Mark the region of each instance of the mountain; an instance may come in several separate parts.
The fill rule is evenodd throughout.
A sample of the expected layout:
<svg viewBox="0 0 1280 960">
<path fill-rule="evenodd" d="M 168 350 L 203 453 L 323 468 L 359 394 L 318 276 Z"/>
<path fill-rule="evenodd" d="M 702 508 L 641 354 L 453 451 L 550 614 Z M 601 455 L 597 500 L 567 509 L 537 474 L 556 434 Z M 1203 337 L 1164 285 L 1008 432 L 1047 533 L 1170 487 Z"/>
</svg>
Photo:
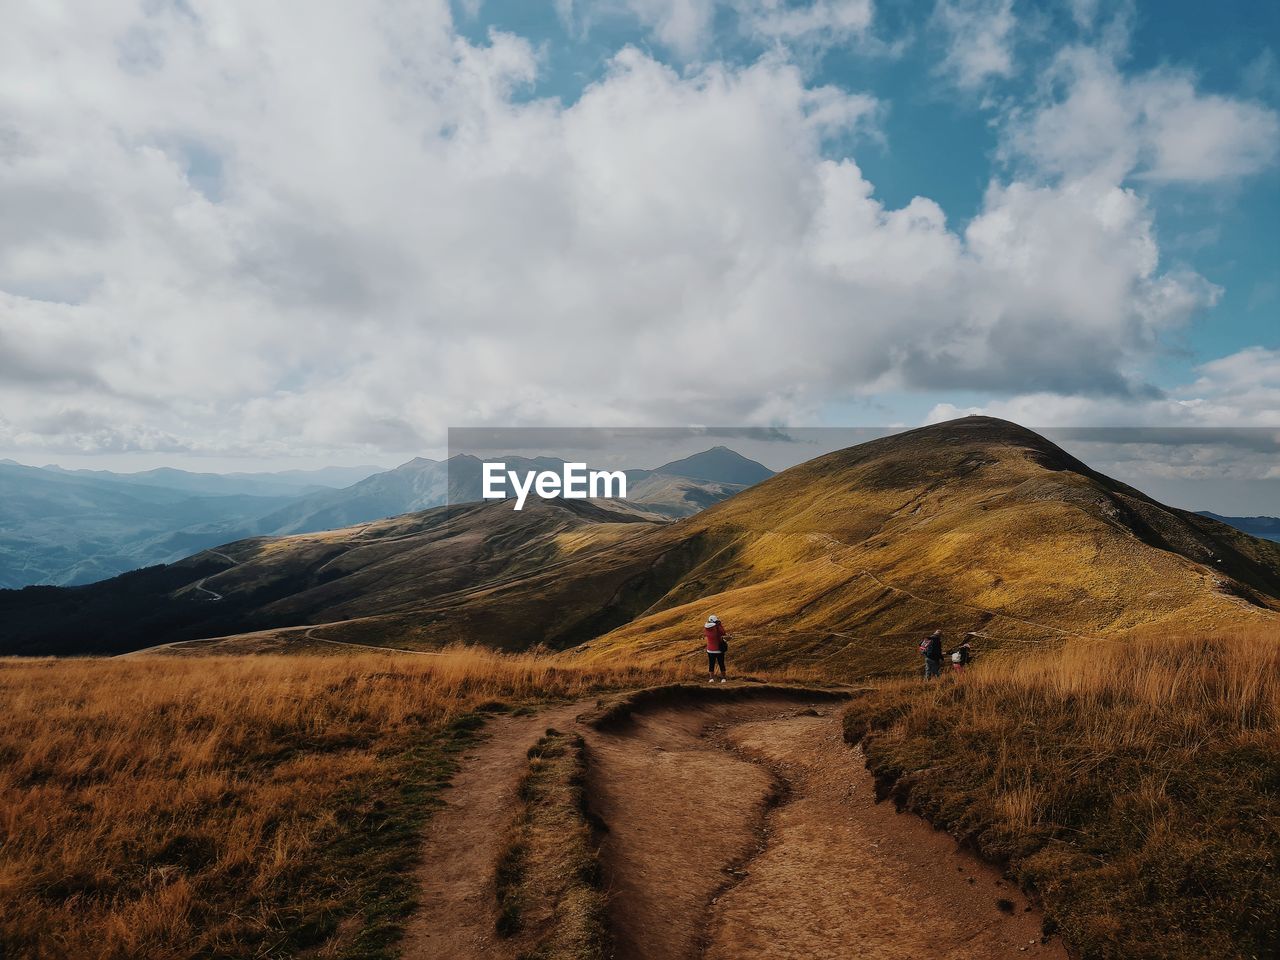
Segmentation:
<svg viewBox="0 0 1280 960">
<path fill-rule="evenodd" d="M 724 446 L 717 446 L 708 450 L 683 459 L 667 463 L 655 469 L 653 473 L 736 485 L 747 487 L 763 481 L 774 475 L 772 471 L 755 461 L 749 459 Z"/>
<path fill-rule="evenodd" d="M 341 530 L 235 542 L 170 565 L 130 572 L 111 580 L 75 588 L 34 587 L 0 592 L 0 653 L 114 653 L 163 642 L 306 625 L 340 623 L 341 630 L 326 628 L 325 635 L 345 639 L 410 641 L 418 623 L 428 625 L 432 640 L 481 638 L 492 647 L 523 646 L 525 637 L 490 618 L 469 592 L 479 583 L 494 588 L 538 575 L 627 540 L 656 524 L 624 509 L 613 509 L 591 501 L 533 500 L 519 513 L 504 501 L 448 506 Z M 608 605 L 611 577 L 605 576 L 595 590 L 585 588 L 567 607 Z M 453 615 L 422 613 L 428 606 L 449 609 L 452 597 L 460 593 L 469 599 Z M 533 615 L 545 623 L 557 614 L 550 605 Z"/>
<path fill-rule="evenodd" d="M 67 470 L 55 465 L 48 465 L 44 470 L 69 476 L 149 487 L 162 487 L 187 493 L 214 496 L 245 495 L 254 496 L 293 497 L 328 489 L 347 486 L 383 469 L 372 466 L 339 467 L 273 472 L 216 474 L 212 473 L 197 473 L 171 468 L 162 468 L 125 474 L 102 470 Z"/>
<path fill-rule="evenodd" d="M 734 636 L 732 655 L 738 664 L 818 666 L 843 677 L 915 668 L 914 642 L 925 630 L 982 631 L 980 649 L 1099 639 L 1119 641 L 1135 631 L 1215 631 L 1280 622 L 1280 545 L 1256 539 L 1214 520 L 1167 507 L 1087 467 L 1039 435 L 1002 420 L 966 418 L 861 444 L 796 466 L 692 516 L 672 522 L 647 521 L 615 502 L 533 500 L 519 513 L 504 501 L 448 507 L 329 533 L 242 541 L 179 563 L 72 590 L 40 589 L 0 593 L 1 652 L 118 651 L 163 641 L 315 627 L 320 637 L 404 646 L 466 641 L 506 648 L 581 646 L 581 657 L 608 657 L 618 646 L 655 661 L 697 652 L 701 623 L 709 611 L 723 616 Z"/>
<path fill-rule="evenodd" d="M 96 477 L 25 466 L 11 462 L 0 463 L 0 587 L 17 587 L 36 582 L 70 585 L 103 579 L 140 566 L 173 561 L 234 536 L 241 525 L 286 503 L 289 497 L 234 495 L 207 497 L 168 487 L 117 482 Z"/>
<path fill-rule="evenodd" d="M 462 454 L 444 462 L 418 458 L 386 472 L 373 467 L 335 467 L 267 473 L 207 474 L 164 468 L 134 473 L 30 467 L 0 461 L 0 588 L 17 588 L 30 584 L 80 585 L 149 565 L 172 562 L 237 538 L 305 533 L 342 528 L 439 506 L 482 499 L 482 460 Z M 630 505 L 656 519 L 688 516 L 746 488 L 730 478 L 768 476 L 768 469 L 721 447 L 651 471 L 631 471 Z M 561 470 L 561 459 L 508 457 L 510 470 Z"/>
<path fill-rule="evenodd" d="M 719 446 L 683 459 L 670 462 L 652 470 L 628 470 L 628 500 L 633 504 L 659 516 L 673 518 L 687 517 L 740 492 L 748 487 L 773 476 L 773 471 L 723 446 Z"/>
<path fill-rule="evenodd" d="M 276 512 L 261 518 L 256 529 L 263 534 L 305 533 L 340 528 L 450 504 L 474 502 L 482 499 L 482 461 L 470 455 L 459 455 L 444 461 L 416 458 L 392 470 L 376 474 L 341 490 L 323 491 L 301 499 Z M 557 459 L 508 457 L 506 461 L 510 470 L 560 470 L 563 462 Z"/>
<path fill-rule="evenodd" d="M 1033 431 L 992 418 L 970 417 L 878 439 L 803 463 L 658 534 L 690 550 L 690 565 L 648 609 L 591 644 L 587 656 L 604 656 L 621 644 L 665 658 L 690 647 L 694 624 L 716 611 L 736 634 L 738 655 L 760 664 L 819 664 L 834 670 L 886 672 L 912 660 L 903 653 L 921 633 L 938 626 L 950 636 L 981 630 L 987 647 L 1122 637 L 1137 629 L 1182 633 L 1276 622 L 1280 604 L 1280 548 L 1206 517 L 1164 506 L 1132 488 L 1101 475 Z"/>
<path fill-rule="evenodd" d="M 255 527 L 258 534 L 273 535 L 311 532 L 347 526 L 445 505 L 479 501 L 482 497 L 482 460 L 464 453 L 443 461 L 417 458 L 390 471 L 373 475 L 342 490 L 316 492 L 262 519 Z M 718 447 L 652 470 L 628 470 L 628 501 L 658 517 L 685 517 L 732 495 L 773 474 L 767 468 L 724 447 Z M 503 457 L 510 471 L 549 470 L 559 472 L 564 462 L 557 458 Z"/>
<path fill-rule="evenodd" d="M 687 517 L 734 495 L 747 488 L 740 484 L 662 474 L 655 471 L 628 471 L 628 504 L 658 516 L 673 518 Z"/>
<path fill-rule="evenodd" d="M 1199 515 L 1224 523 L 1253 536 L 1274 541 L 1280 541 L 1280 518 L 1266 516 L 1244 517 L 1231 517 L 1223 516 L 1210 512 L 1202 511 Z"/>
</svg>

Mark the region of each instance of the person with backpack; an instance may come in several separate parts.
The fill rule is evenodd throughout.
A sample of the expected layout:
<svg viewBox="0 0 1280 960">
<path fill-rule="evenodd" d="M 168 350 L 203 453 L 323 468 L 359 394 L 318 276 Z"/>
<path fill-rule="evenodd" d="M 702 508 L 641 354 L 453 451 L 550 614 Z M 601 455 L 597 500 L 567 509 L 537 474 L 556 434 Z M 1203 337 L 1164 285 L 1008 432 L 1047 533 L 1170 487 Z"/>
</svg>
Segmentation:
<svg viewBox="0 0 1280 960">
<path fill-rule="evenodd" d="M 709 683 L 716 682 L 715 671 L 718 664 L 721 675 L 719 682 L 726 683 L 726 676 L 725 657 L 728 647 L 727 641 L 729 636 L 719 617 L 713 614 L 709 616 L 704 626 L 704 635 L 706 642 L 706 650 L 708 657 Z"/>
<path fill-rule="evenodd" d="M 930 636 L 921 642 L 918 648 L 924 658 L 924 676 L 926 680 L 940 676 L 943 656 L 942 639 L 942 634 L 940 630 L 935 630 Z"/>
<path fill-rule="evenodd" d="M 971 640 L 977 636 L 973 632 L 966 634 L 962 643 L 950 656 L 953 674 L 963 674 L 966 667 L 972 659 Z"/>
</svg>

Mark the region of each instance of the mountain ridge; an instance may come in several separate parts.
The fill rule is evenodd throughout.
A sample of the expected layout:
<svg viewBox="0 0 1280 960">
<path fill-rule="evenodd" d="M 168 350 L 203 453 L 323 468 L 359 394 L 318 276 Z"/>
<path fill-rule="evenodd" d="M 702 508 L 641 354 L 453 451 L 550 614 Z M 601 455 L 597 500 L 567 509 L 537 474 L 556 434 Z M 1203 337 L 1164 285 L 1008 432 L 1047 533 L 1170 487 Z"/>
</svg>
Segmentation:
<svg viewBox="0 0 1280 960">
<path fill-rule="evenodd" d="M 588 501 L 532 501 L 519 514 L 503 501 L 442 508 L 326 533 L 247 541 L 133 578 L 125 591 L 107 584 L 45 599 L 39 625 L 9 643 L 78 642 L 72 628 L 60 638 L 49 608 L 75 599 L 98 631 L 110 618 L 94 607 L 131 596 L 145 599 L 151 641 L 318 627 L 336 639 L 431 647 L 450 642 L 476 642 L 507 649 L 584 646 L 578 655 L 609 657 L 619 648 L 657 660 L 687 653 L 707 612 L 723 615 L 737 637 L 735 658 L 762 665 L 823 663 L 834 671 L 857 675 L 902 669 L 906 640 L 926 629 L 981 630 L 993 645 L 1050 642 L 1087 636 L 1122 637 L 1138 629 L 1222 629 L 1273 620 L 1280 609 L 1280 548 L 1203 517 L 1170 508 L 1092 470 L 1041 436 L 1006 422 L 968 418 L 871 441 L 796 466 L 688 518 L 661 523 Z M 31 617 L 12 593 L 0 596 L 0 614 Z"/>
<path fill-rule="evenodd" d="M 372 468 L 359 467 L 249 474 L 201 474 L 168 468 L 126 474 L 0 461 L 0 588 L 17 588 L 34 583 L 78 586 L 158 563 L 171 563 L 197 551 L 247 537 L 317 532 L 361 524 L 445 504 L 478 501 L 482 495 L 480 459 L 464 455 L 448 462 L 416 457 L 390 470 L 378 470 L 342 487 L 327 484 Z M 658 475 L 653 471 L 629 471 L 634 480 L 631 506 L 657 519 L 687 516 L 744 488 L 739 484 Z M 516 469 L 560 469 L 562 461 L 553 457 L 507 458 Z M 731 457 L 713 457 L 741 471 L 743 464 L 766 469 L 731 452 Z"/>
</svg>

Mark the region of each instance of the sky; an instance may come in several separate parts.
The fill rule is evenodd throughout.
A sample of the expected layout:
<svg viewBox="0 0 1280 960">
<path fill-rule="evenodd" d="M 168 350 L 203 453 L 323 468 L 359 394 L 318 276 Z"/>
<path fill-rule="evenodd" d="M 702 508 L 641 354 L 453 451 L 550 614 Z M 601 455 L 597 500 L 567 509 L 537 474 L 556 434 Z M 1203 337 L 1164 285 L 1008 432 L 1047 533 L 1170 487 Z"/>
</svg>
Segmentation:
<svg viewBox="0 0 1280 960">
<path fill-rule="evenodd" d="M 233 0 L 41 0 L 10 7 L 0 39 L 0 458 L 112 468 L 236 469 L 395 461 L 443 452 L 449 426 L 910 426 L 979 411 L 1040 427 L 1132 427 L 1260 430 L 1273 445 L 1219 443 L 1214 459 L 1155 444 L 1164 470 L 1221 474 L 1233 483 L 1278 479 L 1275 454 L 1280 418 L 1280 5 L 1252 2 L 1060 0 L 497 0 L 256 3 Z"/>
</svg>

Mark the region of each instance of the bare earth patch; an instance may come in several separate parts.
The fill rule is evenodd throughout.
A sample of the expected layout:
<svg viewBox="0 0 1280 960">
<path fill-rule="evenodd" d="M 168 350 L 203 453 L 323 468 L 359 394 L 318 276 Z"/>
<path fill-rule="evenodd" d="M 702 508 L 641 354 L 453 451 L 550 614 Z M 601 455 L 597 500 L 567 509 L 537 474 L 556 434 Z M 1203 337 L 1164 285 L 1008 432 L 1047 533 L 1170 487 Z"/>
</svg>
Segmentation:
<svg viewBox="0 0 1280 960">
<path fill-rule="evenodd" d="M 412 960 L 515 958 L 516 945 L 498 935 L 494 876 L 528 752 L 548 726 L 578 734 L 586 741 L 586 799 L 598 829 L 601 872 L 616 960 L 727 960 L 860 957 L 870 960 L 996 960 L 1028 956 L 1067 960 L 1062 944 L 1041 937 L 1042 915 L 1008 880 L 920 819 L 875 802 L 873 783 L 859 752 L 843 742 L 838 705 L 829 701 L 805 703 L 803 690 L 731 702 L 732 686 L 670 702 L 652 701 L 603 731 L 576 719 L 584 704 L 553 708 L 532 717 L 504 717 L 491 721 L 490 739 L 469 754 L 444 807 L 433 820 L 425 850 L 423 907 L 411 927 L 403 956 Z"/>
</svg>

